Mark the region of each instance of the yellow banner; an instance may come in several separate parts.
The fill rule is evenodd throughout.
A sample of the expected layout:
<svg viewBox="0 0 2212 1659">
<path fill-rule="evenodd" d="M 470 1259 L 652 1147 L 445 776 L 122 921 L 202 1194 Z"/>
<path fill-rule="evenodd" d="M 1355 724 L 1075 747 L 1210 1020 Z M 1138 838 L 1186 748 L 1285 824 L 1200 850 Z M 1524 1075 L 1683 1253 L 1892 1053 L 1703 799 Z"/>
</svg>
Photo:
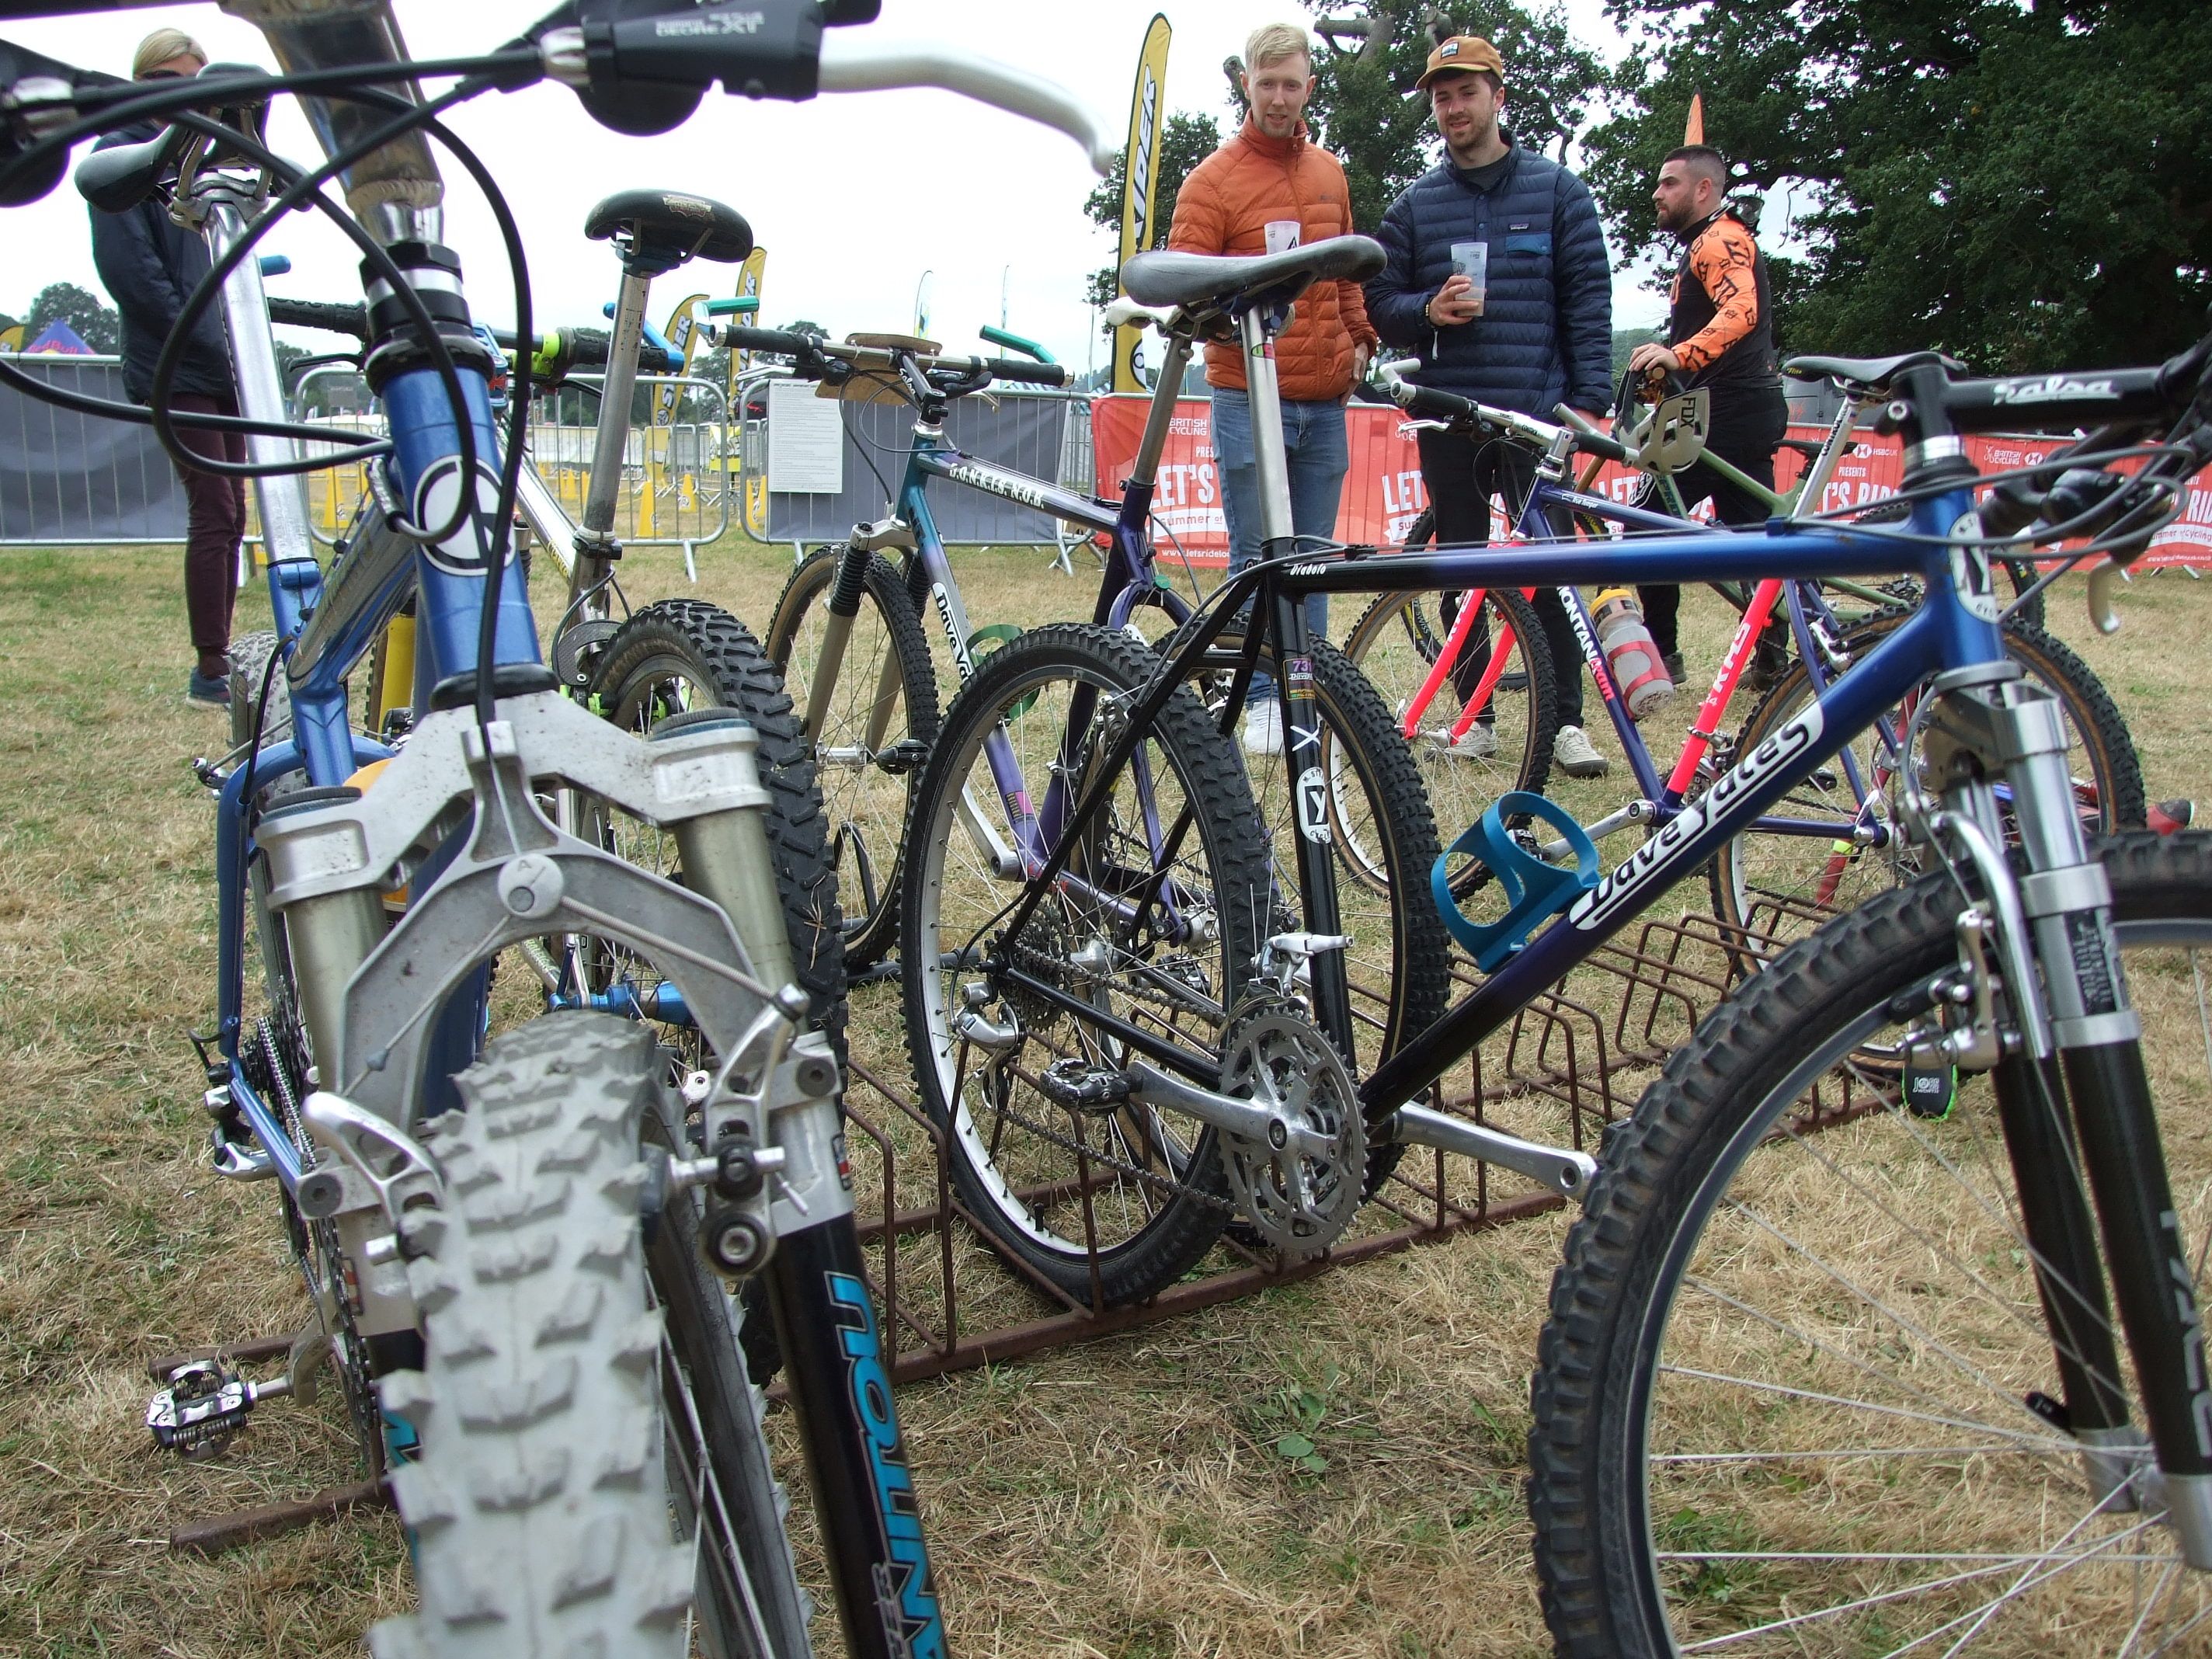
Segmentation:
<svg viewBox="0 0 2212 1659">
<path fill-rule="evenodd" d="M 757 246 L 739 268 L 734 297 L 758 299 L 761 294 L 767 254 L 765 248 Z M 732 419 L 741 418 L 738 407 L 739 375 L 750 366 L 750 352 L 732 351 L 728 364 L 729 380 L 728 393 Z M 750 317 L 738 316 L 734 320 L 742 325 L 766 327 L 766 321 L 757 311 Z"/>
<path fill-rule="evenodd" d="M 1151 248 L 1160 239 L 1164 228 L 1155 223 L 1165 76 L 1171 31 L 1165 15 L 1156 14 L 1147 30 L 1136 72 L 1125 162 L 1125 184 L 1117 270 L 1137 252 Z M 1137 362 L 1143 331 L 1131 325 L 1115 330 L 1113 360 L 1112 390 L 1119 393 L 1145 391 Z"/>
<path fill-rule="evenodd" d="M 702 293 L 694 295 L 680 301 L 672 312 L 663 335 L 683 359 L 679 374 L 687 374 L 704 335 L 694 308 L 703 306 L 709 296 Z M 653 422 L 655 427 L 666 427 L 672 422 L 683 388 L 677 384 L 665 384 L 658 388 Z"/>
<path fill-rule="evenodd" d="M 0 331 L 0 351 L 20 353 L 24 342 L 25 331 L 23 325 L 18 325 Z"/>
</svg>

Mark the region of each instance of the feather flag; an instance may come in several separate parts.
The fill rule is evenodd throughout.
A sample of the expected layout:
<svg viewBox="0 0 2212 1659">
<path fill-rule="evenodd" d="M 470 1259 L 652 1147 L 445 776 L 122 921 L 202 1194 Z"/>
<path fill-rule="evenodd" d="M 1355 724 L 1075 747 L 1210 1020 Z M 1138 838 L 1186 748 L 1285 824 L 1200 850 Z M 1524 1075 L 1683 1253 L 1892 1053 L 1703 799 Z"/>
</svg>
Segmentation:
<svg viewBox="0 0 2212 1659">
<path fill-rule="evenodd" d="M 1704 113 L 1701 92 L 1693 93 L 1686 119 L 1683 142 L 1685 145 L 1698 145 L 1705 143 Z"/>
</svg>

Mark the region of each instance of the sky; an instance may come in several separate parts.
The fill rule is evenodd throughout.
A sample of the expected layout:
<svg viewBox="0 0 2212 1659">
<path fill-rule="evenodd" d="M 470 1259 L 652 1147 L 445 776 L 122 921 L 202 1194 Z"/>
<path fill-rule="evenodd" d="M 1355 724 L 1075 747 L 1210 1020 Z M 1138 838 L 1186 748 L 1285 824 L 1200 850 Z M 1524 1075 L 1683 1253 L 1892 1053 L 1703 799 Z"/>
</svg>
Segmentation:
<svg viewBox="0 0 2212 1659">
<path fill-rule="evenodd" d="M 615 258 L 580 235 L 589 205 L 619 190 L 649 186 L 702 194 L 738 209 L 768 252 L 762 319 L 773 325 L 805 318 L 832 331 L 908 330 L 926 276 L 931 335 L 954 350 L 973 347 L 982 325 L 1005 323 L 1084 368 L 1097 360 L 1083 292 L 1089 272 L 1112 261 L 1115 240 L 1081 211 L 1095 178 L 1077 144 L 1059 134 L 935 89 L 821 96 L 810 103 L 751 103 L 714 92 L 684 126 L 653 138 L 627 137 L 597 126 L 568 89 L 549 82 L 515 94 L 487 94 L 447 118 L 499 180 L 524 234 L 540 325 L 597 323 L 617 283 Z M 954 45 L 1060 83 L 1091 108 L 1105 131 L 1124 134 L 1136 57 L 1152 15 L 1164 9 L 1174 27 L 1166 107 L 1228 116 L 1221 63 L 1259 22 L 1301 18 L 1297 5 L 1272 0 L 886 0 L 870 37 Z M 272 63 L 258 32 L 208 3 L 0 26 L 9 40 L 70 61 L 125 75 L 137 40 L 162 24 L 185 28 L 218 60 Z M 68 281 L 101 293 L 89 256 L 84 205 L 67 184 L 44 201 L 0 217 L 9 257 L 0 264 L 0 309 L 21 315 L 46 282 Z M 423 58 L 493 50 L 546 11 L 551 0 L 397 0 L 396 12 L 412 55 Z M 496 326 L 512 321 L 512 292 L 489 215 L 458 167 L 448 165 L 447 240 L 461 255 L 476 314 Z M 295 216 L 262 245 L 294 262 L 270 291 L 303 300 L 358 298 L 354 252 L 328 224 Z M 733 270 L 695 264 L 656 283 L 650 312 L 658 323 L 688 294 L 733 292 Z M 281 102 L 270 125 L 272 148 L 304 161 L 319 155 L 297 110 Z M 1662 305 L 1631 275 L 1616 281 L 1616 325 L 1656 323 Z M 1621 47 L 1595 0 L 1569 0 L 1570 18 L 1583 40 L 1610 57 Z"/>
</svg>

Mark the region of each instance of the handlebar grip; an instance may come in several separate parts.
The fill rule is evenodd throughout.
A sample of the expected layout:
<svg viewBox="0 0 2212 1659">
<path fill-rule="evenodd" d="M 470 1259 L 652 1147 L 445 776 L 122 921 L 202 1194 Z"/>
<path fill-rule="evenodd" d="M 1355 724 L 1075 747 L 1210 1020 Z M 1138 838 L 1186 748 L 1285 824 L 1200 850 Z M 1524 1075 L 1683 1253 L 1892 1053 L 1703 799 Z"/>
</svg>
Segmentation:
<svg viewBox="0 0 2212 1659">
<path fill-rule="evenodd" d="M 604 368 L 609 363 L 611 337 L 606 331 L 584 327 L 560 331 L 562 350 L 569 367 L 575 369 Z"/>
<path fill-rule="evenodd" d="M 1404 410 L 1417 416 L 1447 421 L 1480 419 L 1478 405 L 1472 401 L 1450 393 L 1401 381 L 1393 390 L 1394 398 Z"/>
<path fill-rule="evenodd" d="M 979 360 L 994 380 L 1054 388 L 1064 388 L 1070 384 L 1070 372 L 1065 365 L 997 358 L 986 358 Z"/>
<path fill-rule="evenodd" d="M 271 323 L 344 334 L 365 342 L 370 333 L 366 307 L 359 303 L 318 302 L 270 296 L 266 302 Z"/>
<path fill-rule="evenodd" d="M 768 353 L 805 359 L 816 356 L 819 344 L 812 337 L 792 331 L 734 326 L 721 331 L 722 342 L 732 349 Z"/>
<path fill-rule="evenodd" d="M 1617 440 L 1599 431 L 1578 413 L 1562 403 L 1554 410 L 1559 420 L 1574 432 L 1578 449 L 1602 459 L 1626 464 L 1631 461 L 1630 452 Z"/>
</svg>

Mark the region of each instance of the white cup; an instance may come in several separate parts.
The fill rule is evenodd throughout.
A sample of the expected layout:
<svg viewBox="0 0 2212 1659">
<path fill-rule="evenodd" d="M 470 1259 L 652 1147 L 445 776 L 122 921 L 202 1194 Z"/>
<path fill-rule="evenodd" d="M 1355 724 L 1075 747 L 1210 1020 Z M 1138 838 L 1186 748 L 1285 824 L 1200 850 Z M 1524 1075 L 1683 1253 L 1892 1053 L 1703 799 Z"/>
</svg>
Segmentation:
<svg viewBox="0 0 2212 1659">
<path fill-rule="evenodd" d="M 1449 250 L 1454 273 L 1468 276 L 1471 285 L 1469 295 L 1477 315 L 1482 314 L 1486 289 L 1487 242 L 1480 240 L 1454 243 Z"/>
<path fill-rule="evenodd" d="M 1288 219 L 1267 222 L 1264 227 L 1266 252 L 1271 255 L 1285 252 L 1301 246 L 1302 225 L 1299 220 Z"/>
</svg>

